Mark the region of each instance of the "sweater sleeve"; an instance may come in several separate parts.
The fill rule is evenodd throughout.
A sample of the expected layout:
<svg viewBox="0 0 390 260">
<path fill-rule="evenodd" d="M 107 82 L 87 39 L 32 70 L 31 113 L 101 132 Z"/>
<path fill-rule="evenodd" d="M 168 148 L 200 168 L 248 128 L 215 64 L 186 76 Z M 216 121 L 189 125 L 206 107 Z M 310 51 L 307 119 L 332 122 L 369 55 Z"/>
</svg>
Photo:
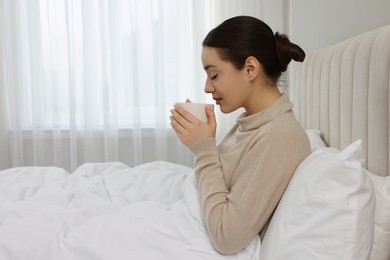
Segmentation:
<svg viewBox="0 0 390 260">
<path fill-rule="evenodd" d="M 231 190 L 227 188 L 224 180 L 221 163 L 214 139 L 205 140 L 189 147 L 196 157 L 196 167 L 195 171 L 203 212 L 210 237 L 216 249 L 222 254 L 232 254 L 244 249 L 257 234 L 264 228 L 277 205 L 293 173 L 298 165 L 308 153 L 307 149 L 297 149 L 299 143 L 306 140 L 287 140 L 281 135 L 277 139 L 270 137 L 264 142 L 258 142 L 244 154 L 233 176 Z"/>
</svg>

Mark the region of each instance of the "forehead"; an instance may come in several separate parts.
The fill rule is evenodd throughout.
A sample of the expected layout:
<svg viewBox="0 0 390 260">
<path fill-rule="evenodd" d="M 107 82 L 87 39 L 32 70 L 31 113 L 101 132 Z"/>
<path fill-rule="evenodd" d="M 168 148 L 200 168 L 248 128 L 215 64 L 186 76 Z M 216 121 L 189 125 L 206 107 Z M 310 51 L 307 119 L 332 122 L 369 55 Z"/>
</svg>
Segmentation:
<svg viewBox="0 0 390 260">
<path fill-rule="evenodd" d="M 213 66 L 217 66 L 219 64 L 223 63 L 223 62 L 220 57 L 219 53 L 216 48 L 209 47 L 205 46 L 204 48 L 203 46 L 201 57 L 203 65 L 206 71 L 209 67 Z"/>
</svg>

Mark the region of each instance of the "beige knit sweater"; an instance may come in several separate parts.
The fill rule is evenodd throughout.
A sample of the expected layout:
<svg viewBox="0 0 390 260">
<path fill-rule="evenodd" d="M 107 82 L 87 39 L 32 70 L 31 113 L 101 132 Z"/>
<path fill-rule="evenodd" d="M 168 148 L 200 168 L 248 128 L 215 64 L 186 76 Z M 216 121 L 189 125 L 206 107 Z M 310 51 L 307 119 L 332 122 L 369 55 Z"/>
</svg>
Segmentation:
<svg viewBox="0 0 390 260">
<path fill-rule="evenodd" d="M 190 147 L 196 158 L 196 165 L 195 172 L 204 216 L 210 237 L 216 249 L 222 254 L 232 254 L 246 247 L 253 238 L 261 232 L 263 234 L 272 215 L 295 170 L 300 163 L 310 152 L 310 146 L 306 133 L 296 120 L 292 111 L 293 104 L 289 100 L 285 93 L 271 107 L 256 114 L 246 117 L 242 115 L 237 119 L 237 123 L 217 147 L 215 139 L 209 139 L 198 142 Z"/>
</svg>

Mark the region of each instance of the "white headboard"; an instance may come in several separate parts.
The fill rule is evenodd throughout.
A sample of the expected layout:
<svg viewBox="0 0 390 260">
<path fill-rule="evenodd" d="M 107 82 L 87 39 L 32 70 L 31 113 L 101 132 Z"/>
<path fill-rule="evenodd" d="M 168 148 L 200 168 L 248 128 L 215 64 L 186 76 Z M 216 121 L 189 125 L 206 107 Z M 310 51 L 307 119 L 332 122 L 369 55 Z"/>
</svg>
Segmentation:
<svg viewBox="0 0 390 260">
<path fill-rule="evenodd" d="M 385 176 L 389 175 L 390 163 L 390 108 L 389 104 L 390 94 L 390 25 L 388 25 L 346 40 L 337 44 L 319 50 L 309 55 L 302 64 L 294 64 L 291 68 L 291 82 L 289 94 L 295 105 L 294 111 L 302 126 L 307 129 L 319 129 L 325 142 L 330 146 L 342 149 L 355 140 L 362 139 L 364 151 L 366 155 L 365 167 L 374 173 Z"/>
</svg>

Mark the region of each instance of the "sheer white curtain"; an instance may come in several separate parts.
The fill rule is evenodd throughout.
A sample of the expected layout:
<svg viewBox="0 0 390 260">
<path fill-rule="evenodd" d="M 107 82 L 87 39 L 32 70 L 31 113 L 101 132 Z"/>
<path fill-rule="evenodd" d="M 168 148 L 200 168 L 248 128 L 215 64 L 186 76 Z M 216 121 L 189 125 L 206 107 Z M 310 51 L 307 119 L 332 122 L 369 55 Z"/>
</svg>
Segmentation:
<svg viewBox="0 0 390 260">
<path fill-rule="evenodd" d="M 0 150 L 1 154 L 0 168 L 30 165 L 54 165 L 72 171 L 82 163 L 93 162 L 120 161 L 132 166 L 149 161 L 164 160 L 189 165 L 193 162 L 192 154 L 177 140 L 169 125 L 169 110 L 175 101 L 182 101 L 186 98 L 199 102 L 210 101 L 203 92 L 204 76 L 200 60 L 201 42 L 207 32 L 218 23 L 231 16 L 245 14 L 261 17 L 259 0 L 238 1 L 182 0 L 39 0 L 0 0 L 0 122 Z M 218 115 L 220 135 L 230 126 L 232 120 Z"/>
</svg>

